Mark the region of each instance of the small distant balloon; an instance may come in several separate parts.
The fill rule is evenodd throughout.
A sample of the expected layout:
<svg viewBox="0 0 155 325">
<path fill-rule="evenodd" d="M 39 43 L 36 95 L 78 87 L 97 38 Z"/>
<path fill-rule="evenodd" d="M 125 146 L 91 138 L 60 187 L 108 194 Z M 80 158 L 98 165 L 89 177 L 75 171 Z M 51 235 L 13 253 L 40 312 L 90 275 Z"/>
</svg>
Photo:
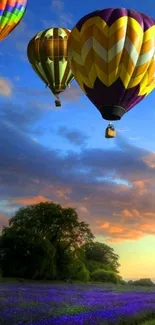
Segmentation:
<svg viewBox="0 0 155 325">
<path fill-rule="evenodd" d="M 27 48 L 27 55 L 30 63 L 32 67 L 37 74 L 47 87 L 49 87 L 53 94 L 56 98 L 55 103 L 56 106 L 61 106 L 61 102 L 59 98 L 59 94 L 65 91 L 67 87 L 69 87 L 71 82 L 74 78 L 68 60 L 67 48 L 68 42 L 68 38 L 70 34 L 70 30 L 63 28 L 51 28 L 40 32 L 33 37 L 30 41 Z"/>
<path fill-rule="evenodd" d="M 0 41 L 1 41 L 7 37 L 16 27 L 19 24 L 25 13 L 27 5 L 27 0 L 0 0 Z"/>
</svg>

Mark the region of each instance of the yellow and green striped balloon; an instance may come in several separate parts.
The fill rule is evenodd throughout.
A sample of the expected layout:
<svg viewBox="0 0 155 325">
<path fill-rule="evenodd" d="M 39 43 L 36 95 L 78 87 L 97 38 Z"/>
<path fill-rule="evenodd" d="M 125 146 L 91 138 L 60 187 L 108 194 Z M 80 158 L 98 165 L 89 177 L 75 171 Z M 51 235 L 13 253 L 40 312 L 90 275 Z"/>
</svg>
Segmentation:
<svg viewBox="0 0 155 325">
<path fill-rule="evenodd" d="M 59 94 L 65 90 L 69 86 L 70 82 L 74 79 L 68 60 L 67 48 L 68 44 L 68 38 L 70 34 L 70 30 L 63 28 L 51 28 L 40 32 L 33 37 L 30 41 L 28 45 L 27 52 L 28 58 L 33 68 L 42 81 L 51 89 L 52 93 L 56 96 L 57 100 L 55 102 L 56 106 L 61 106 L 61 103 L 59 99 Z"/>
</svg>

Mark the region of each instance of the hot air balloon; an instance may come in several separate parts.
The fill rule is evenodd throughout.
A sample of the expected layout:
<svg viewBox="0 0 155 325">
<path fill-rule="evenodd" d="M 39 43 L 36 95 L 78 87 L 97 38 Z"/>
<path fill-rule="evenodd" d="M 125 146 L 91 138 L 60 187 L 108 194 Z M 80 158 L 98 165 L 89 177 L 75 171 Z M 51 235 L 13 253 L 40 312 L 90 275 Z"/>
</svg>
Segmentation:
<svg viewBox="0 0 155 325">
<path fill-rule="evenodd" d="M 68 42 L 68 56 L 71 68 L 75 78 L 83 91 L 100 112 L 104 120 L 114 121 L 120 120 L 124 114 L 137 104 L 155 88 L 155 21 L 144 14 L 133 10 L 128 10 L 124 8 L 109 8 L 95 11 L 83 17 L 76 25 L 71 32 Z M 108 138 L 109 131 L 112 136 L 111 125 L 107 128 L 105 136 Z M 115 136 L 115 129 L 114 132 L 112 137 Z"/>
<path fill-rule="evenodd" d="M 32 66 L 32 67 L 48 88 L 49 87 L 57 99 L 55 102 L 55 106 L 61 106 L 61 102 L 59 98 L 59 94 L 64 91 L 68 87 L 69 87 L 71 82 L 74 78 L 68 60 L 67 47 L 68 37 L 70 34 L 70 30 L 63 28 L 52 28 L 40 32 L 33 37 L 30 41 L 28 45 L 27 52 L 28 58 Z"/>
<path fill-rule="evenodd" d="M 27 4 L 27 0 L 0 0 L 0 41 L 7 37 L 7 36 L 20 22 L 26 10 Z"/>
</svg>

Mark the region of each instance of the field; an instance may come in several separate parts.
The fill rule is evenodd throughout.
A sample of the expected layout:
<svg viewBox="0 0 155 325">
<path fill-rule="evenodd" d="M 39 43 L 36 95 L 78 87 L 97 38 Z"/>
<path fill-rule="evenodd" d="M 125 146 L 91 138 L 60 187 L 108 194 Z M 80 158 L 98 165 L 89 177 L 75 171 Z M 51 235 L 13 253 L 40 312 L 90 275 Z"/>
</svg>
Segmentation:
<svg viewBox="0 0 155 325">
<path fill-rule="evenodd" d="M 96 285 L 90 284 L 65 284 L 37 283 L 4 283 L 0 282 L 0 325 L 89 325 L 139 325 L 155 325 L 155 288 L 135 288 L 127 286 L 120 286 L 104 285 L 100 284 Z"/>
</svg>

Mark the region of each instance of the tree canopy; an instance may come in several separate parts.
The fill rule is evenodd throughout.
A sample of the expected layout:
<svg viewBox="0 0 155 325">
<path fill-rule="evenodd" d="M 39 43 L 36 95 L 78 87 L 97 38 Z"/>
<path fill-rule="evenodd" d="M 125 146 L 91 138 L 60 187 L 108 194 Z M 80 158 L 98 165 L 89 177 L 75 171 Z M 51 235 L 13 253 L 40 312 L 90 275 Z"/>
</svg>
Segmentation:
<svg viewBox="0 0 155 325">
<path fill-rule="evenodd" d="M 107 245 L 103 243 L 97 242 L 90 242 L 92 243 L 87 243 L 83 245 L 83 249 L 85 258 L 85 262 L 89 270 L 92 271 L 97 268 L 100 268 L 105 270 L 109 270 L 113 271 L 117 273 L 118 272 L 118 268 L 120 265 L 118 262 L 119 256 L 116 254 L 114 252 L 113 248 L 112 248 Z"/>
<path fill-rule="evenodd" d="M 65 280 L 69 278 L 84 281 L 89 280 L 91 273 L 99 269 L 104 269 L 104 272 L 109 271 L 113 272 L 117 274 L 119 265 L 118 258 L 119 258 L 109 246 L 98 242 L 94 242 L 95 238 L 88 224 L 84 221 L 80 221 L 76 210 L 70 207 L 64 209 L 61 205 L 48 201 L 22 208 L 20 208 L 17 212 L 9 221 L 9 226 L 4 228 L 0 237 L 0 265 L 3 276 L 19 277 L 37 279 L 60 279 Z M 102 276 L 103 279 L 103 271 Z"/>
</svg>

